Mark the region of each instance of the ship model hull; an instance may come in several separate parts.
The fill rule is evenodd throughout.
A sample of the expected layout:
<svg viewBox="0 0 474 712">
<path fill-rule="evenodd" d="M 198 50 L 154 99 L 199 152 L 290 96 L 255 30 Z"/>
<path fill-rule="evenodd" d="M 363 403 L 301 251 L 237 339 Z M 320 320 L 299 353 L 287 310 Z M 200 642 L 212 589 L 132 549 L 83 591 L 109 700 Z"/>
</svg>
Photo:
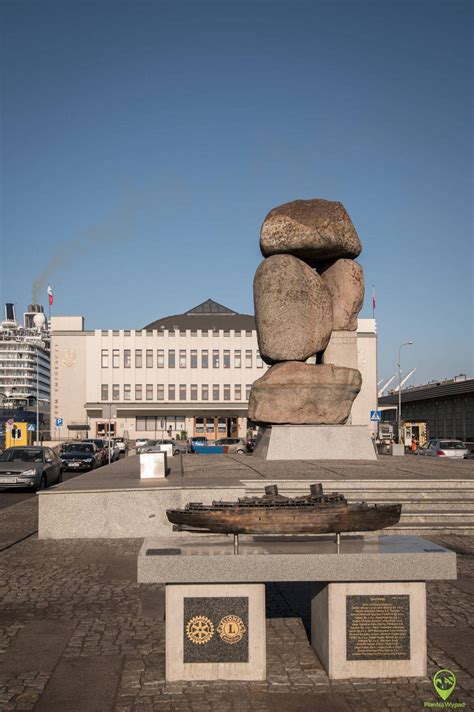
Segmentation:
<svg viewBox="0 0 474 712">
<path fill-rule="evenodd" d="M 320 485 L 312 485 L 312 491 L 319 494 L 291 499 L 278 495 L 276 486 L 266 488 L 269 492 L 264 497 L 244 498 L 235 503 L 215 502 L 211 505 L 195 504 L 188 504 L 185 509 L 167 510 L 167 517 L 178 529 L 227 534 L 317 534 L 373 531 L 382 529 L 395 524 L 399 521 L 401 513 L 401 505 L 369 505 L 365 503 L 348 504 L 344 497 L 335 493 L 325 496 Z"/>
</svg>

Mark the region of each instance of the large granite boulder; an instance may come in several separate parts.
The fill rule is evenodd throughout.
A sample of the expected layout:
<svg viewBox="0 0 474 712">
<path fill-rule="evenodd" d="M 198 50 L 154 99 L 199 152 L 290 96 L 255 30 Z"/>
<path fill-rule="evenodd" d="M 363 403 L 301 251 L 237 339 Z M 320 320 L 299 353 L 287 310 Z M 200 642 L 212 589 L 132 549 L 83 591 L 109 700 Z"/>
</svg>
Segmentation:
<svg viewBox="0 0 474 712">
<path fill-rule="evenodd" d="M 322 260 L 337 258 L 356 258 L 362 250 L 359 238 L 350 218 L 341 202 L 335 202 L 319 199 L 311 200 L 298 200 L 278 206 L 270 211 L 262 224 L 260 235 L 260 245 L 262 253 L 266 257 L 274 254 L 287 253 L 292 254 L 305 260 L 312 265 Z"/>
<path fill-rule="evenodd" d="M 248 417 L 256 423 L 291 424 L 344 424 L 349 416 L 352 404 L 361 387 L 362 379 L 359 370 L 326 364 L 321 366 L 296 362 L 288 362 L 275 365 L 253 384 L 249 398 Z"/>
<path fill-rule="evenodd" d="M 333 330 L 344 330 L 355 331 L 357 327 L 357 316 L 363 305 L 365 288 L 364 281 L 364 273 L 361 265 L 350 259 L 339 259 L 322 267 L 320 273 L 323 281 L 328 288 L 332 296 L 333 312 Z"/>
<path fill-rule="evenodd" d="M 263 261 L 257 269 L 254 281 L 254 297 L 257 333 L 260 352 L 263 360 L 270 364 L 282 361 L 305 361 L 311 354 L 324 350 L 330 338 L 332 327 L 332 301 L 329 291 L 318 274 L 304 262 L 290 255 L 275 255 Z"/>
</svg>

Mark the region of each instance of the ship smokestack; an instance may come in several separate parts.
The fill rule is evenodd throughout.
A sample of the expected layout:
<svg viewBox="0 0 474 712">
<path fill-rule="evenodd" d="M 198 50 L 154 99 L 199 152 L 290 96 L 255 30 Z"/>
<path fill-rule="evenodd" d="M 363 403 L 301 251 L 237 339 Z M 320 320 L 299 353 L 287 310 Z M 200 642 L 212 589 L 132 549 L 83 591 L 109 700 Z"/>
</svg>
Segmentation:
<svg viewBox="0 0 474 712">
<path fill-rule="evenodd" d="M 316 483 L 318 484 L 311 484 L 310 487 L 310 491 L 312 496 L 314 497 L 318 497 L 323 496 L 323 488 L 321 483 Z"/>
<path fill-rule="evenodd" d="M 15 308 L 13 303 L 6 303 L 5 306 L 5 320 L 7 321 L 16 322 Z"/>
<path fill-rule="evenodd" d="M 265 494 L 268 496 L 277 496 L 278 494 L 278 489 L 277 485 L 268 485 L 270 486 L 265 486 Z"/>
</svg>

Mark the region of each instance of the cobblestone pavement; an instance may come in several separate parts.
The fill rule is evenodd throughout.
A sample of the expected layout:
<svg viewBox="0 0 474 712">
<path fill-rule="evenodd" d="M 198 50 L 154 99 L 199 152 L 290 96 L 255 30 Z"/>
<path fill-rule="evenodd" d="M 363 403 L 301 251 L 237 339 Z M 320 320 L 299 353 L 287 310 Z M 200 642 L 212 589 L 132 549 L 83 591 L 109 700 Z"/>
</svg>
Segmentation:
<svg viewBox="0 0 474 712">
<path fill-rule="evenodd" d="M 467 634 L 474 620 L 474 537 L 429 537 L 458 552 L 459 581 L 428 583 L 428 677 L 424 679 L 358 680 L 330 681 L 308 641 L 310 585 L 272 584 L 267 586 L 267 681 L 258 683 L 238 682 L 165 683 L 163 587 L 136 583 L 136 557 L 142 540 L 112 540 L 38 541 L 34 535 L 15 543 L 11 539 L 0 555 L 0 710 L 35 710 L 39 712 L 144 712 L 155 710 L 190 712 L 260 711 L 285 712 L 316 710 L 356 711 L 422 710 L 424 701 L 438 702 L 430 678 L 439 667 L 448 667 L 457 675 L 457 686 L 449 701 L 465 703 L 464 709 L 474 709 L 473 655 L 469 653 Z M 24 531 L 34 532 L 34 502 L 29 500 L 6 510 L 24 524 Z"/>
</svg>

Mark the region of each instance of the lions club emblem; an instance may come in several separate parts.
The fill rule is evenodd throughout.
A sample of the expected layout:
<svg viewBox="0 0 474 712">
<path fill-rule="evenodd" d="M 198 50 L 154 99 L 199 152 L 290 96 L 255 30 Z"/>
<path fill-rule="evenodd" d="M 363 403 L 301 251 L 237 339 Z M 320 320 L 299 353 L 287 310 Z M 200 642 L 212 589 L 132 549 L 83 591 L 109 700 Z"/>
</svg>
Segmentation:
<svg viewBox="0 0 474 712">
<path fill-rule="evenodd" d="M 246 631 L 245 626 L 241 618 L 235 615 L 228 615 L 221 620 L 217 629 L 221 639 L 228 644 L 234 644 L 239 642 L 243 637 Z"/>
<path fill-rule="evenodd" d="M 208 643 L 214 635 L 214 626 L 211 620 L 204 616 L 193 616 L 188 622 L 186 626 L 186 634 L 188 638 L 192 643 L 200 645 Z"/>
</svg>

